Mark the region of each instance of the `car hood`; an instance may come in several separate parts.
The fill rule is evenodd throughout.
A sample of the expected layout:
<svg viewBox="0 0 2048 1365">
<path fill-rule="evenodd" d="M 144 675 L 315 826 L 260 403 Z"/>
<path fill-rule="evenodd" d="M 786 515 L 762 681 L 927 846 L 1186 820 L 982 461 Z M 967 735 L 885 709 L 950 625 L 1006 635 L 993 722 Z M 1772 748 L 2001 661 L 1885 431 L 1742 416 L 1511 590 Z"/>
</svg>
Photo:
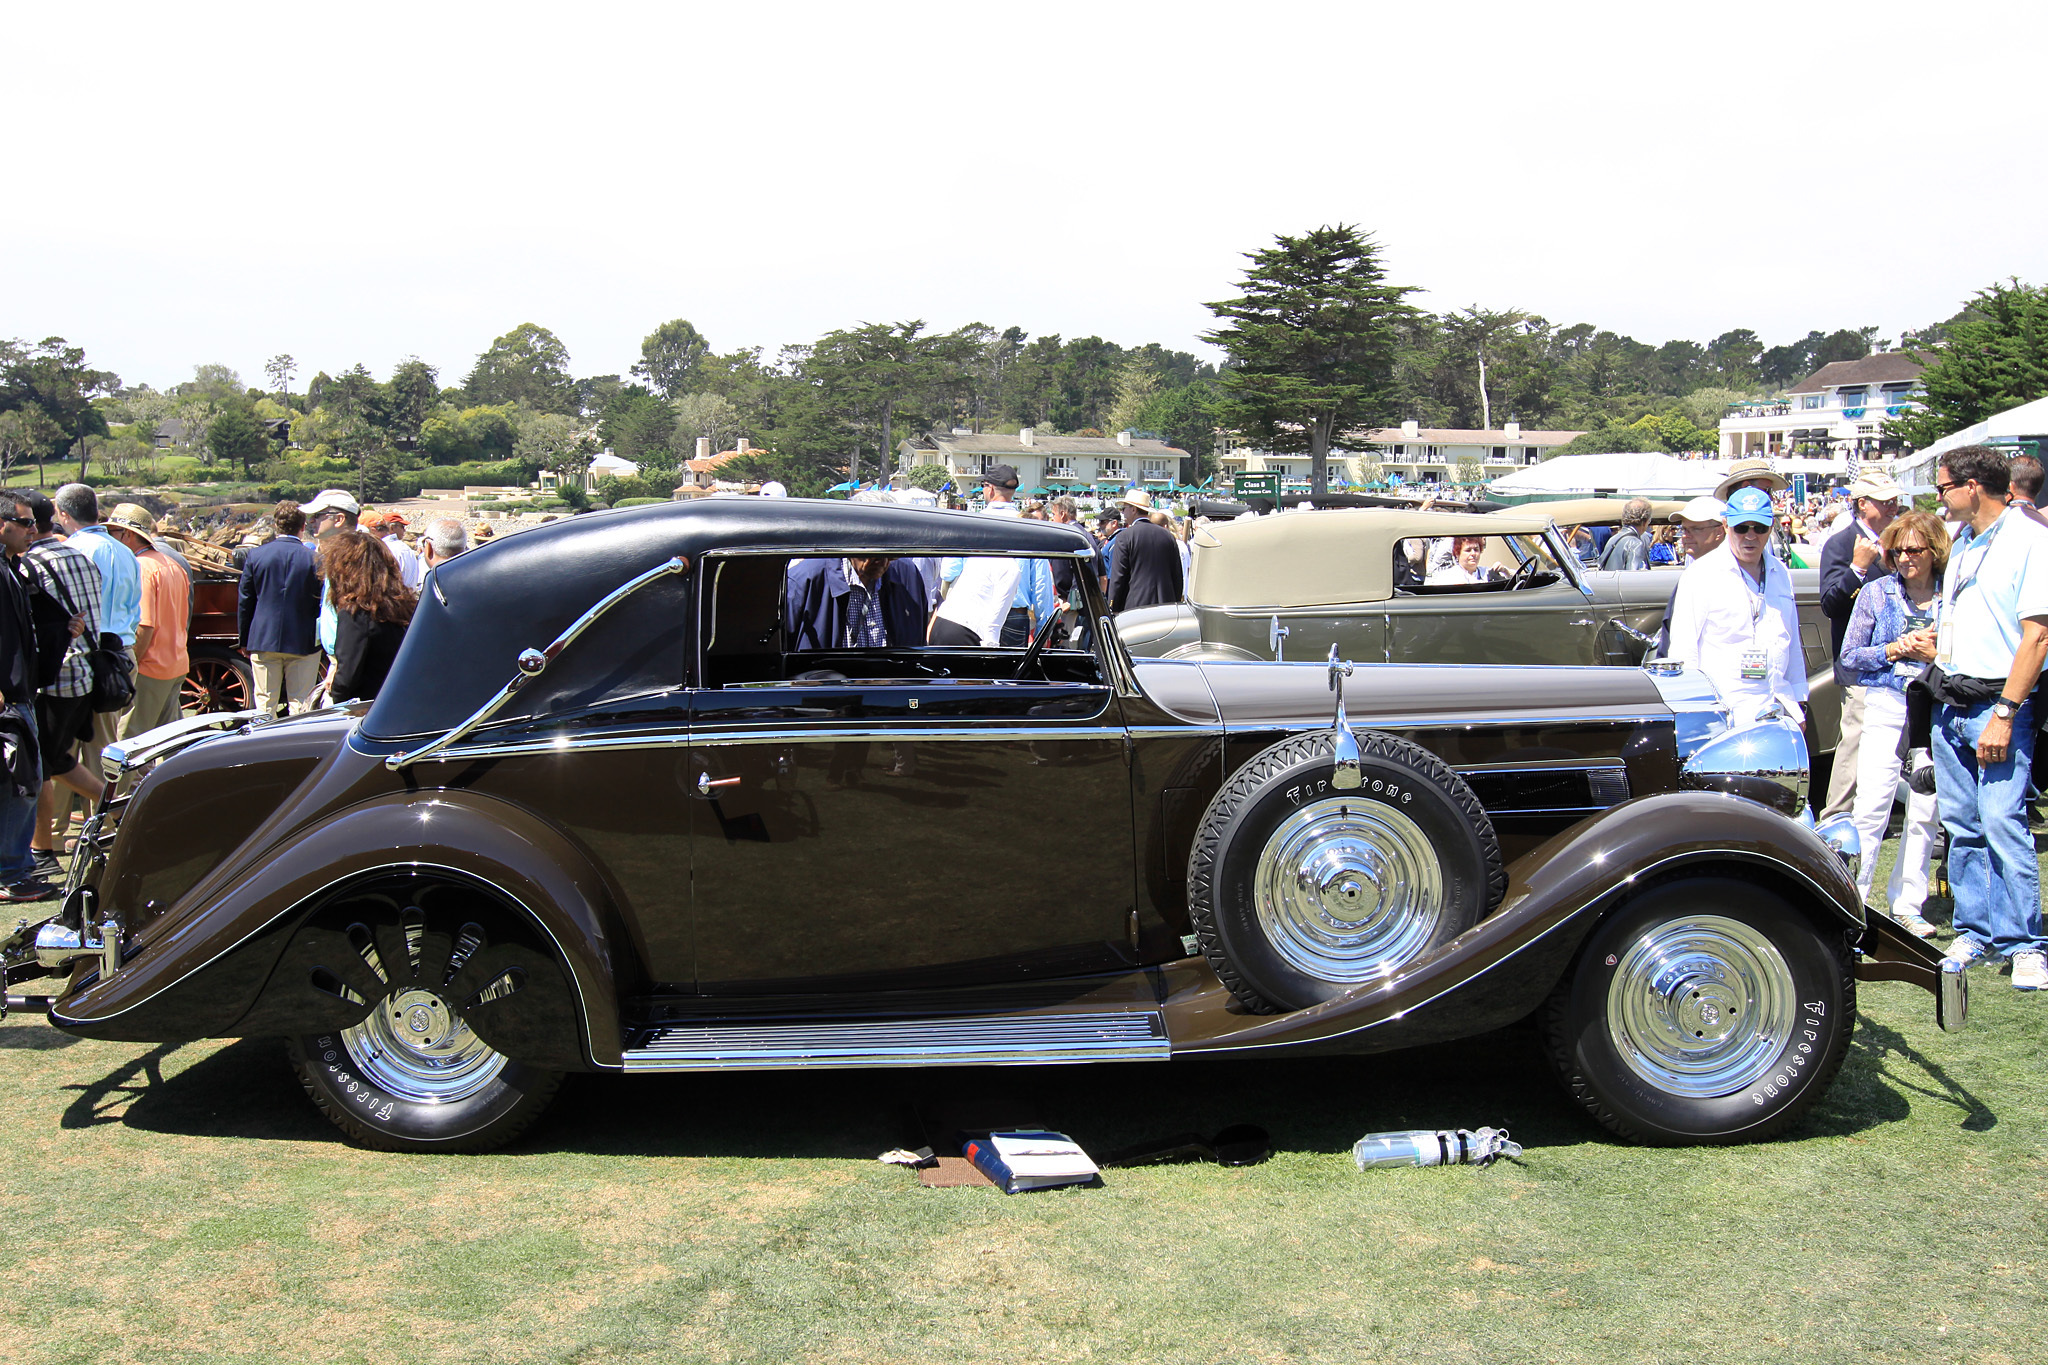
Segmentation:
<svg viewBox="0 0 2048 1365">
<path fill-rule="evenodd" d="M 1666 718 L 1669 714 L 1653 681 L 1640 670 L 1607 666 L 1580 667 L 1362 664 L 1344 682 L 1345 707 L 1354 725 L 1377 729 L 1449 723 L 1488 724 L 1536 718 L 1637 720 Z M 1197 665 L 1212 694 L 1223 724 L 1230 729 L 1306 723 L 1328 724 L 1335 708 L 1329 668 L 1323 663 L 1205 662 Z"/>
</svg>

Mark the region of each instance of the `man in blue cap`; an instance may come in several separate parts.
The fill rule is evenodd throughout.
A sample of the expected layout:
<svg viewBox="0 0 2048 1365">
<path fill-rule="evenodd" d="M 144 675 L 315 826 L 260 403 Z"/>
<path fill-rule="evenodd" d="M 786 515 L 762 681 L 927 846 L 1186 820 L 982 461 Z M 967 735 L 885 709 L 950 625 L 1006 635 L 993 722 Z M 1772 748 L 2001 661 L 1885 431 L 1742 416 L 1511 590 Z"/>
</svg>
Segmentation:
<svg viewBox="0 0 2048 1365">
<path fill-rule="evenodd" d="M 1774 519 L 1770 495 L 1760 488 L 1746 487 L 1735 490 L 1726 501 L 1727 540 L 1684 570 L 1671 610 L 1669 656 L 1701 671 L 1712 681 L 1736 724 L 1748 724 L 1773 703 L 1782 705 L 1795 723 L 1803 722 L 1807 683 L 1800 643 L 1797 609 L 1787 568 L 1767 551 Z"/>
</svg>

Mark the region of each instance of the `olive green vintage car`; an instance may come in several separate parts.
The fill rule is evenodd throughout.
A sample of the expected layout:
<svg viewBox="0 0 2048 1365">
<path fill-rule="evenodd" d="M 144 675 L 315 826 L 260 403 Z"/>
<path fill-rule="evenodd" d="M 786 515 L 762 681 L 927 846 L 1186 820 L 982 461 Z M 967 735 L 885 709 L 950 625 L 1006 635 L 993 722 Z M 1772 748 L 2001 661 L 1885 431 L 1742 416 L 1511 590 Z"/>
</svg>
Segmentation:
<svg viewBox="0 0 2048 1365">
<path fill-rule="evenodd" d="M 1603 571 L 1582 568 L 1549 515 L 1515 510 L 1483 514 L 1362 508 L 1303 512 L 1217 522 L 1199 528 L 1185 602 L 1122 612 L 1115 620 L 1119 639 L 1134 656 L 1210 660 L 1317 660 L 1334 645 L 1349 659 L 1387 662 L 1638 666 L 1651 650 L 1677 581 L 1677 570 Z M 1808 742 L 1815 755 L 1832 753 L 1841 732 L 1830 634 L 1818 604 L 1818 572 L 1793 569 L 1809 681 Z M 1396 561 L 1402 541 L 1487 536 L 1486 564 L 1500 576 L 1487 583 L 1429 586 L 1397 583 Z"/>
</svg>

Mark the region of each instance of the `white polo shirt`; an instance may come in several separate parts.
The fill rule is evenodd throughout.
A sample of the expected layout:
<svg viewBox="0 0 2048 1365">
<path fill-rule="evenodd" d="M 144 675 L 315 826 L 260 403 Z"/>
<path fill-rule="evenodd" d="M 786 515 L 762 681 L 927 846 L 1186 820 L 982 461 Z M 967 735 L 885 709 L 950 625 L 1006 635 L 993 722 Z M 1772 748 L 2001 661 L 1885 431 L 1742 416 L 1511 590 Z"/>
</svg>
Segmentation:
<svg viewBox="0 0 2048 1365">
<path fill-rule="evenodd" d="M 1768 552 L 1763 558 L 1764 580 L 1761 591 L 1735 558 L 1730 541 L 1724 543 L 1683 570 L 1672 606 L 1668 658 L 1684 662 L 1709 677 L 1737 725 L 1750 723 L 1774 701 L 1781 702 L 1795 719 L 1802 719 L 1808 690 L 1796 605 L 1788 569 Z M 1760 648 L 1765 656 L 1765 676 L 1759 680 L 1742 678 L 1744 654 Z"/>
<path fill-rule="evenodd" d="M 2048 532 L 2021 512 L 2008 509 L 1987 531 L 1958 541 L 1950 555 L 1944 577 L 1944 637 L 1951 656 L 1943 668 L 1952 674 L 2003 681 L 2008 677 L 2020 641 L 2022 620 L 2031 617 L 2048 617 Z"/>
<path fill-rule="evenodd" d="M 999 647 L 1003 627 L 1015 598 L 1024 569 L 1022 559 L 994 557 L 972 557 L 965 559 L 959 576 L 955 579 L 936 615 L 973 631 L 985 647 Z M 983 515 L 1019 518 L 1022 510 L 1012 501 L 991 501 L 982 511 Z"/>
</svg>

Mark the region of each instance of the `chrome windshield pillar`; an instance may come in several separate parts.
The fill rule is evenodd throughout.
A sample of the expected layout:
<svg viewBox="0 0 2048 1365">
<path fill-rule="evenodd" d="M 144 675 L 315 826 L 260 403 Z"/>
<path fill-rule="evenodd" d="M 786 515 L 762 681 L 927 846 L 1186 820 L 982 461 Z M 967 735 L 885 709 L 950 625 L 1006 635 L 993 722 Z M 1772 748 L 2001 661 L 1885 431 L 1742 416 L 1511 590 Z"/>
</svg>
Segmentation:
<svg viewBox="0 0 2048 1365">
<path fill-rule="evenodd" d="M 548 666 L 576 639 L 620 601 L 647 584 L 665 576 L 685 574 L 690 567 L 686 558 L 678 555 L 620 585 L 574 620 L 543 650 L 523 649 L 515 660 L 516 673 L 481 708 L 439 738 L 414 751 L 393 753 L 384 760 L 387 768 L 394 771 L 438 755 L 487 722 L 527 683 L 544 673 Z"/>
</svg>

